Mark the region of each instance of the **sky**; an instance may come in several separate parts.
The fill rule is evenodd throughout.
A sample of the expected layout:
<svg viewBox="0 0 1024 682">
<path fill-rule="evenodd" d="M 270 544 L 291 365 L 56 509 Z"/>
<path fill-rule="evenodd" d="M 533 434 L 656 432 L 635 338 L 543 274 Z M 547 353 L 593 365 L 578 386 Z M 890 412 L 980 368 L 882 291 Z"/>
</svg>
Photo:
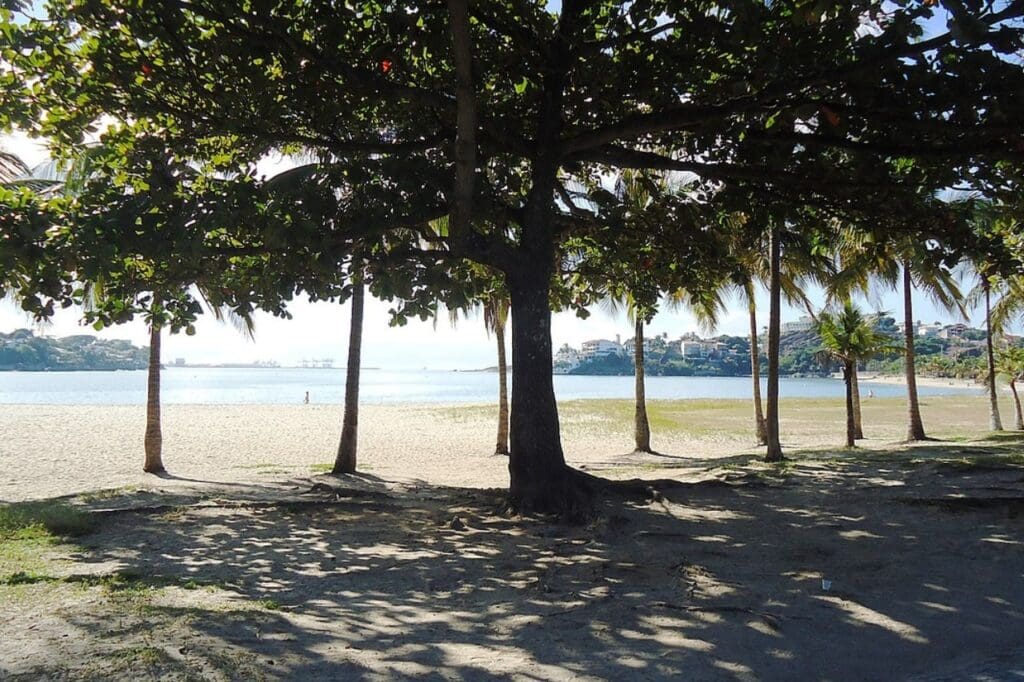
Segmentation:
<svg viewBox="0 0 1024 682">
<path fill-rule="evenodd" d="M 344 365 L 347 350 L 349 306 L 333 303 L 296 300 L 290 308 L 293 318 L 288 321 L 257 312 L 255 340 L 245 338 L 229 325 L 219 323 L 207 314 L 198 321 L 196 336 L 165 335 L 163 350 L 165 361 L 183 358 L 189 363 L 253 362 L 259 360 L 274 360 L 287 367 L 305 360 L 332 358 L 337 366 Z M 463 320 L 453 329 L 444 314 L 436 324 L 411 319 L 405 327 L 389 327 L 388 303 L 368 298 L 364 315 L 363 366 L 396 369 L 476 369 L 495 365 L 495 341 L 485 333 L 482 318 Z M 578 347 L 585 339 L 627 337 L 633 332 L 626 317 L 595 309 L 587 320 L 578 319 L 573 313 L 555 313 L 551 328 L 555 349 L 566 343 Z M 60 310 L 48 324 L 35 327 L 38 333 L 56 336 L 87 333 L 106 338 L 125 338 L 139 345 L 148 345 L 148 332 L 140 320 L 98 332 L 80 324 L 81 310 Z M 703 334 L 690 314 L 683 312 L 666 312 L 657 316 L 647 330 L 648 336 L 666 333 L 671 339 L 693 330 Z M 46 160 L 45 146 L 22 135 L 0 135 L 0 147 L 18 155 L 31 166 Z M 746 336 L 749 325 L 745 306 L 732 300 L 715 333 Z M 34 327 L 32 320 L 9 300 L 0 300 L 0 331 L 9 332 L 17 328 Z M 955 320 L 954 316 L 938 309 L 919 294 L 914 299 L 915 319 L 931 322 Z M 872 311 L 881 309 L 902 318 L 902 304 L 895 292 L 883 292 L 871 301 L 860 301 L 863 306 Z M 767 321 L 767 293 L 759 292 L 760 327 Z M 785 307 L 782 321 L 793 320 L 805 313 L 799 308 Z M 821 291 L 811 291 L 812 304 L 819 307 L 824 303 Z M 972 322 L 977 326 L 982 322 L 976 313 Z"/>
</svg>

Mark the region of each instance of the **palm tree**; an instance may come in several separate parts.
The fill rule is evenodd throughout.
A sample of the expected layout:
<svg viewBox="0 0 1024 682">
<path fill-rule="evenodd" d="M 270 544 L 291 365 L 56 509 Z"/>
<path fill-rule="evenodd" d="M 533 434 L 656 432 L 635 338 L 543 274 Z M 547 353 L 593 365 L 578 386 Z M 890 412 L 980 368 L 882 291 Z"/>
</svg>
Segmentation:
<svg viewBox="0 0 1024 682">
<path fill-rule="evenodd" d="M 1024 379 L 1024 347 L 1016 346 L 999 349 L 996 355 L 994 366 L 996 372 L 1007 381 L 1013 396 L 1015 408 L 1015 430 L 1024 430 L 1024 416 L 1019 395 L 1017 389 L 1017 382 Z"/>
<path fill-rule="evenodd" d="M 634 327 L 633 347 L 634 377 L 634 396 L 635 400 L 634 419 L 634 452 L 652 454 L 650 425 L 646 406 L 644 329 L 650 315 L 644 313 L 643 308 L 630 293 L 615 287 L 614 292 L 608 294 L 604 300 L 605 305 L 614 313 L 621 308 L 625 309 L 627 318 Z"/>
<path fill-rule="evenodd" d="M 356 472 L 358 431 L 359 389 L 365 286 L 361 279 L 356 279 L 352 285 L 350 329 L 348 352 L 346 367 L 346 385 L 342 432 L 334 465 L 331 471 L 332 475 L 351 474 Z"/>
<path fill-rule="evenodd" d="M 509 456 L 509 419 L 508 386 L 507 382 L 508 372 L 505 334 L 507 325 L 510 305 L 508 297 L 503 293 L 489 296 L 484 302 L 483 310 L 485 329 L 494 331 L 497 347 L 497 352 L 499 383 L 499 405 L 498 424 L 495 454 Z"/>
<path fill-rule="evenodd" d="M 778 403 L 779 397 L 779 356 L 781 317 L 781 226 L 774 221 L 770 229 L 769 246 L 769 295 L 770 303 L 768 333 L 768 369 L 766 419 L 766 462 L 781 462 L 784 458 L 780 444 Z"/>
<path fill-rule="evenodd" d="M 848 299 L 839 313 L 823 312 L 818 318 L 816 328 L 822 342 L 821 355 L 838 361 L 842 364 L 844 380 L 846 387 L 846 447 L 854 447 L 858 437 L 857 432 L 854 388 L 856 381 L 858 363 L 889 348 L 889 338 L 875 329 L 875 325 L 865 317 Z"/>
<path fill-rule="evenodd" d="M 903 299 L 904 368 L 907 391 L 907 441 L 918 441 L 927 439 L 921 416 L 916 380 L 915 325 L 913 307 L 913 296 L 915 289 L 921 290 L 936 304 L 949 311 L 963 311 L 963 297 L 952 272 L 922 240 L 905 238 L 882 243 L 869 240 L 863 232 L 851 229 L 842 230 L 839 252 L 842 270 L 830 285 L 830 296 L 844 300 L 855 290 L 870 292 L 873 281 L 901 291 Z"/>
</svg>

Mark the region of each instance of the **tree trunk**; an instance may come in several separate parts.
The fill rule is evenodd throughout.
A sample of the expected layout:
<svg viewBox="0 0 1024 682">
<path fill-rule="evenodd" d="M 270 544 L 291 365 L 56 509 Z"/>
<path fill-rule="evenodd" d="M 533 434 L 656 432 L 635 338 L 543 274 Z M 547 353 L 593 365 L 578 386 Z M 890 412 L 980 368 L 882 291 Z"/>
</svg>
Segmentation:
<svg viewBox="0 0 1024 682">
<path fill-rule="evenodd" d="M 521 272 L 514 276 L 510 273 L 507 280 L 510 292 L 512 328 L 512 392 L 510 430 L 510 510 L 523 514 L 535 513 L 558 513 L 569 518 L 586 518 L 593 512 L 592 491 L 565 463 L 560 437 L 558 414 L 553 385 L 551 327 L 548 271 L 539 268 L 537 272 Z"/>
<path fill-rule="evenodd" d="M 987 351 L 988 375 L 987 385 L 990 407 L 990 431 L 1003 431 L 998 403 L 993 343 L 991 325 L 991 313 L 990 288 L 987 281 L 983 285 L 985 300 L 986 347 Z"/>
<path fill-rule="evenodd" d="M 494 328 L 497 341 L 498 367 L 499 377 L 499 402 L 498 429 L 495 454 L 508 456 L 509 452 L 508 442 L 509 438 L 509 414 L 507 380 L 507 367 L 505 333 L 505 321 L 496 315 Z"/>
<path fill-rule="evenodd" d="M 861 404 L 859 390 L 859 383 L 857 363 L 854 361 L 851 379 L 851 388 L 853 404 L 854 430 L 854 436 L 856 440 L 864 439 L 862 425 Z"/>
<path fill-rule="evenodd" d="M 342 433 L 332 473 L 334 475 L 355 473 L 357 461 L 357 448 L 360 368 L 361 364 L 361 348 L 365 285 L 360 281 L 353 284 L 349 343 L 346 370 L 346 381 L 345 400 Z"/>
<path fill-rule="evenodd" d="M 844 373 L 846 408 L 846 446 L 851 448 L 855 447 L 856 435 L 856 424 L 854 404 L 854 378 L 856 370 L 855 364 L 852 361 L 844 360 Z"/>
<path fill-rule="evenodd" d="M 1016 386 L 1016 379 L 1011 378 L 1009 384 L 1013 397 L 1015 405 L 1015 429 L 1019 431 L 1024 430 L 1024 413 L 1022 413 L 1021 403 Z"/>
<path fill-rule="evenodd" d="M 908 422 L 907 441 L 914 441 L 925 440 L 926 438 L 919 406 L 916 382 L 915 353 L 914 343 L 915 333 L 912 303 L 912 295 L 913 287 L 909 259 L 903 259 L 903 265 L 904 323 L 905 349 L 905 375 L 908 398 Z"/>
<path fill-rule="evenodd" d="M 750 292 L 749 301 L 750 341 L 750 355 L 753 392 L 755 431 L 758 445 L 767 445 L 767 438 L 765 420 L 762 407 L 760 380 L 760 369 L 759 346 L 758 342 L 756 306 L 753 296 L 753 292 Z"/>
<path fill-rule="evenodd" d="M 770 242 L 770 304 L 768 334 L 768 363 L 766 428 L 767 442 L 766 462 L 778 462 L 784 459 L 780 443 L 779 426 L 779 358 L 781 306 L 781 260 L 780 227 L 776 224 L 772 226 Z"/>
<path fill-rule="evenodd" d="M 645 398 L 644 342 L 644 323 L 642 319 L 638 318 L 635 323 L 634 354 L 635 376 L 635 451 L 648 453 L 652 452 L 650 441 L 650 430 Z"/>
<path fill-rule="evenodd" d="M 145 458 L 143 470 L 148 473 L 163 473 L 165 469 L 162 460 L 161 402 L 160 393 L 161 349 L 161 328 L 153 323 L 150 327 L 150 342 L 148 372 L 146 426 L 144 438 L 144 448 Z"/>
</svg>

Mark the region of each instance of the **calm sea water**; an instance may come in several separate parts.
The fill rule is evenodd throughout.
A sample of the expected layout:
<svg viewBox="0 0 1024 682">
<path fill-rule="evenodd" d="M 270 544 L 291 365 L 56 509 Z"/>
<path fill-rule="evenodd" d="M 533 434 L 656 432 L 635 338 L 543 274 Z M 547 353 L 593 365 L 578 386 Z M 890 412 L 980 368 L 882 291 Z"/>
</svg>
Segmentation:
<svg viewBox="0 0 1024 682">
<path fill-rule="evenodd" d="M 162 373 L 162 401 L 167 404 L 299 404 L 308 390 L 313 403 L 343 403 L 345 370 L 285 368 L 249 369 L 193 368 L 166 368 Z M 118 371 L 114 372 L 0 372 L 0 403 L 121 405 L 145 403 L 146 371 Z M 421 403 L 488 403 L 496 400 L 497 374 L 480 372 L 367 370 L 363 370 L 360 391 L 361 402 L 373 404 L 410 402 Z M 647 377 L 647 397 L 653 399 L 750 398 L 752 394 L 750 378 Z M 555 376 L 556 396 L 561 400 L 588 398 L 630 398 L 633 394 L 633 377 Z M 844 384 L 838 379 L 782 379 L 779 386 L 782 397 L 842 397 Z M 862 394 L 872 390 L 879 397 L 906 395 L 902 386 L 863 382 Z M 958 394 L 974 390 L 949 387 L 920 387 L 921 395 Z"/>
</svg>

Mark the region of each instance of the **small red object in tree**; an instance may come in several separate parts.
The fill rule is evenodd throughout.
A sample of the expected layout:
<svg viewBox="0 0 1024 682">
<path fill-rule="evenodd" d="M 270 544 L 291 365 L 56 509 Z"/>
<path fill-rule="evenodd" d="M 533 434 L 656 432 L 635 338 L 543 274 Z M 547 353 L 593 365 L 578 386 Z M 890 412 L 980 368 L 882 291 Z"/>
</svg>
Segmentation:
<svg viewBox="0 0 1024 682">
<path fill-rule="evenodd" d="M 147 63 L 143 63 L 141 66 L 141 71 L 144 76 L 149 76 L 153 73 L 153 68 Z"/>
<path fill-rule="evenodd" d="M 392 60 L 386 58 L 381 60 L 380 65 L 381 72 L 385 74 L 389 73 L 392 68 L 393 64 Z"/>
</svg>

